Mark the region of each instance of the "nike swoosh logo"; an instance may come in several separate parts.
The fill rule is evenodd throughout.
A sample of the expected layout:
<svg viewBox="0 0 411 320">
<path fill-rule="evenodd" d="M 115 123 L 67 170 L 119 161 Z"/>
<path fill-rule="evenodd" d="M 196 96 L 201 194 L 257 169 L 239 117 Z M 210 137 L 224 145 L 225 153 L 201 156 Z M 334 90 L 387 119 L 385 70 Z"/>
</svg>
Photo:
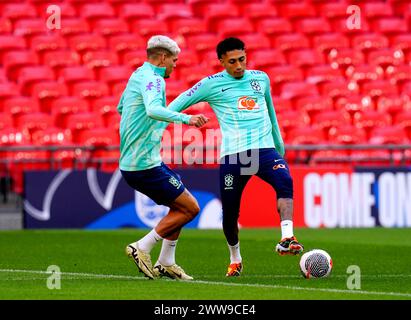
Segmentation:
<svg viewBox="0 0 411 320">
<path fill-rule="evenodd" d="M 277 159 L 275 160 L 273 161 L 275 162 L 282 161 L 284 159 Z"/>
<path fill-rule="evenodd" d="M 222 93 L 223 92 L 227 90 L 231 89 L 231 87 L 229 88 L 221 89 Z"/>
</svg>

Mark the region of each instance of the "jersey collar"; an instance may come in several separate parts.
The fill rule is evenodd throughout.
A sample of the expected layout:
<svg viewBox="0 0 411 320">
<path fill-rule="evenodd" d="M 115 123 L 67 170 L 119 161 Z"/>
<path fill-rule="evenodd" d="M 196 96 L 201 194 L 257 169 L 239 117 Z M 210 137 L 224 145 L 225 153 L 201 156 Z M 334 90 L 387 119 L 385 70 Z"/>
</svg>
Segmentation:
<svg viewBox="0 0 411 320">
<path fill-rule="evenodd" d="M 249 70 L 245 70 L 244 76 L 240 79 L 238 79 L 232 76 L 225 70 L 222 71 L 222 72 L 224 76 L 225 76 L 231 79 L 237 80 L 241 80 L 246 78 L 248 71 Z"/>
<path fill-rule="evenodd" d="M 159 67 L 152 64 L 146 61 L 143 65 L 144 68 L 149 68 L 155 72 L 157 74 L 163 77 L 165 76 L 166 68 L 167 67 Z"/>
</svg>

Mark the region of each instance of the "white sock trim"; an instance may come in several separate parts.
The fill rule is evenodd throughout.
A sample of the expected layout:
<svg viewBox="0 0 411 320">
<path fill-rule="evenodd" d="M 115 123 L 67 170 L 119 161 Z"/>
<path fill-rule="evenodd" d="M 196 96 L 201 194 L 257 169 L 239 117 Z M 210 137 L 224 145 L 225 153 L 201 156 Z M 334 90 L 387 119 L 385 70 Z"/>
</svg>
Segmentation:
<svg viewBox="0 0 411 320">
<path fill-rule="evenodd" d="M 282 239 L 287 238 L 289 238 L 293 236 L 294 235 L 293 230 L 293 221 L 291 220 L 284 220 L 280 222 L 281 227 Z"/>
</svg>

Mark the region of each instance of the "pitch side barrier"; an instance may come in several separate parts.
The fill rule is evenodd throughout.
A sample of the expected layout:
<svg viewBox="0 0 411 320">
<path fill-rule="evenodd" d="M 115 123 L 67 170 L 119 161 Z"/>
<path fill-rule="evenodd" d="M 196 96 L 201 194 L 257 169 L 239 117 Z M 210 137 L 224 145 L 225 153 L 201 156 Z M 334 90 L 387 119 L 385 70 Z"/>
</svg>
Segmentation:
<svg viewBox="0 0 411 320">
<path fill-rule="evenodd" d="M 411 146 L 385 146 L 379 149 L 374 146 L 364 146 L 371 150 L 383 151 L 393 157 L 393 164 L 375 165 L 380 159 L 369 164 L 357 165 L 350 163 L 324 163 L 316 162 L 320 157 L 312 155 L 309 164 L 292 162 L 290 168 L 294 181 L 294 202 L 295 206 L 294 223 L 296 227 L 324 228 L 397 227 L 411 227 L 411 167 L 407 159 L 401 164 L 402 158 L 397 155 L 407 156 Z M 25 170 L 22 191 L 25 228 L 65 228 L 110 229 L 129 227 L 142 228 L 151 228 L 168 212 L 167 207 L 157 205 L 150 199 L 139 193 L 134 192 L 125 182 L 117 168 L 105 171 L 98 167 L 86 167 L 81 169 L 69 167 L 65 168 L 42 170 Z M 197 199 L 202 211 L 187 227 L 196 228 L 221 228 L 221 219 L 222 215 L 219 188 L 219 171 L 217 167 L 175 166 L 175 170 L 181 175 L 185 184 Z M 276 209 L 276 195 L 273 189 L 257 177 L 253 177 L 246 187 L 242 198 L 240 220 L 241 227 L 278 227 L 280 222 Z M 305 146 L 299 149 L 296 145 L 287 147 L 287 153 L 296 151 L 303 152 L 321 151 L 325 152 L 339 150 L 339 146 L 326 146 L 317 149 L 313 146 Z M 2 164 L 6 166 L 17 165 L 8 161 L 2 156 Z M 351 147 L 351 152 L 365 149 L 360 146 Z M 93 151 L 97 148 L 81 148 L 81 150 Z"/>
</svg>

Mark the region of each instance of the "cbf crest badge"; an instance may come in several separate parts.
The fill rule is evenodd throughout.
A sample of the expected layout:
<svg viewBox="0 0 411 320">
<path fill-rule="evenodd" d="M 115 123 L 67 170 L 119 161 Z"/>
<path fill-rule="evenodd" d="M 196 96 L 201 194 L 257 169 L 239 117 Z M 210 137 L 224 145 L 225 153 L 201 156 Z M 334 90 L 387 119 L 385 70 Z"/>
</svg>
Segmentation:
<svg viewBox="0 0 411 320">
<path fill-rule="evenodd" d="M 258 81 L 256 80 L 252 80 L 251 79 L 250 84 L 253 90 L 259 92 L 261 91 L 261 87 Z"/>
</svg>

